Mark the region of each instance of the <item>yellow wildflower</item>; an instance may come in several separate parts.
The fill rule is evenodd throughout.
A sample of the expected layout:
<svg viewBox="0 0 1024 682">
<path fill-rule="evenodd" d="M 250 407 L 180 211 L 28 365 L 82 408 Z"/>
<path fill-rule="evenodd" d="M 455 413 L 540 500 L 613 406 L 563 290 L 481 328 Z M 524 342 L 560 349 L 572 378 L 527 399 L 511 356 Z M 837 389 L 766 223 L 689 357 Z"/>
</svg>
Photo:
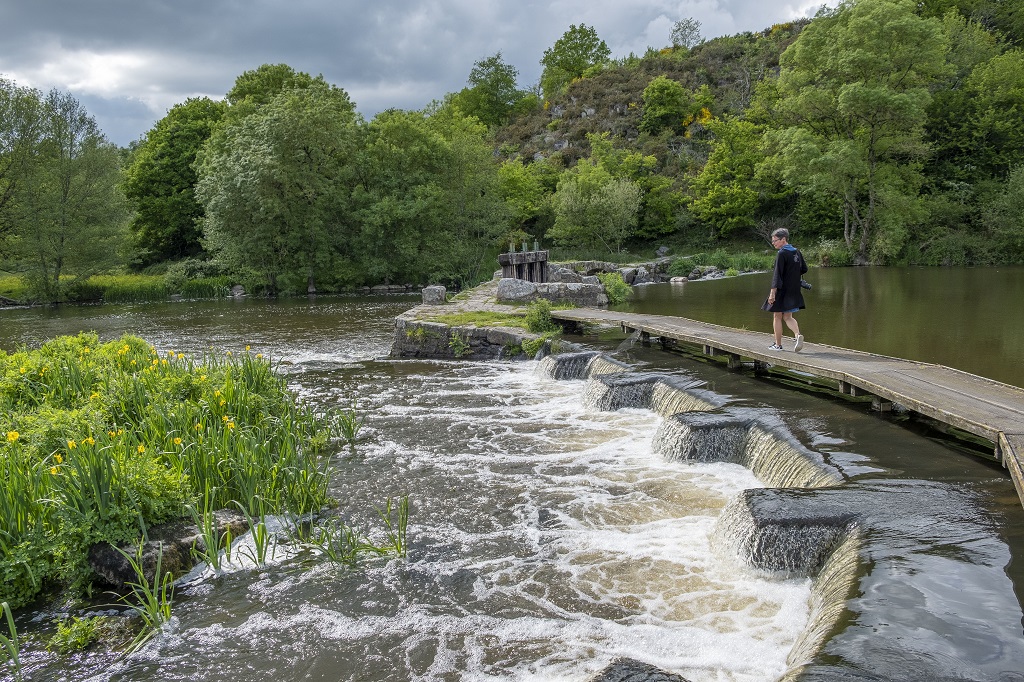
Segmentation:
<svg viewBox="0 0 1024 682">
<path fill-rule="evenodd" d="M 258 359 L 261 359 L 263 357 L 262 353 L 257 353 L 255 357 Z"/>
<path fill-rule="evenodd" d="M 222 399 L 221 399 L 219 403 L 220 406 L 224 406 L 226 404 L 226 400 Z"/>
<path fill-rule="evenodd" d="M 207 375 L 203 374 L 204 375 L 200 375 L 199 380 L 201 381 L 205 381 L 207 377 Z"/>
<path fill-rule="evenodd" d="M 16 442 L 20 436 L 19 432 L 15 431 L 10 431 L 6 433 L 7 441 L 11 443 Z"/>
<path fill-rule="evenodd" d="M 184 359 L 185 357 L 186 356 L 182 353 L 180 353 L 177 355 L 177 359 Z"/>
<path fill-rule="evenodd" d="M 21 374 L 25 374 L 27 370 L 28 369 L 24 366 L 20 367 L 20 372 Z"/>
<path fill-rule="evenodd" d="M 235 424 L 233 421 L 229 421 L 228 423 L 227 421 L 227 427 L 229 430 L 235 428 Z"/>
<path fill-rule="evenodd" d="M 220 397 L 221 395 L 221 391 L 219 390 L 215 390 L 214 393 L 214 397 Z"/>
<path fill-rule="evenodd" d="M 200 423 L 196 423 L 195 428 L 197 430 L 201 430 L 203 429 L 203 425 Z"/>
<path fill-rule="evenodd" d="M 84 355 L 85 354 L 89 354 L 91 352 L 90 348 L 86 347 L 83 350 Z"/>
<path fill-rule="evenodd" d="M 223 422 L 227 422 L 229 421 L 229 417 L 225 415 L 226 416 L 222 416 L 222 420 Z"/>
<path fill-rule="evenodd" d="M 52 466 L 49 470 L 51 474 L 52 475 L 56 476 L 58 474 L 58 470 L 56 466 Z"/>
<path fill-rule="evenodd" d="M 245 350 L 248 351 L 250 350 L 250 345 L 246 345 Z"/>
<path fill-rule="evenodd" d="M 84 439 L 83 438 L 83 443 L 86 443 L 90 445 L 94 445 L 95 443 L 95 439 L 91 436 L 88 437 Z"/>
<path fill-rule="evenodd" d="M 60 453 L 56 453 L 54 458 L 57 464 L 61 464 L 63 460 L 63 458 L 61 454 Z"/>
<path fill-rule="evenodd" d="M 182 439 L 180 437 L 176 437 L 173 441 L 175 445 L 179 445 L 182 443 Z"/>
<path fill-rule="evenodd" d="M 96 392 L 92 392 L 90 396 L 90 398 L 91 400 L 100 398 L 99 397 L 99 394 Z"/>
<path fill-rule="evenodd" d="M 145 452 L 145 446 L 143 445 L 138 445 L 137 447 L 137 451 L 140 455 L 141 454 Z"/>
<path fill-rule="evenodd" d="M 74 449 L 78 446 L 77 445 L 75 440 L 67 440 L 67 445 L 68 449 Z"/>
</svg>

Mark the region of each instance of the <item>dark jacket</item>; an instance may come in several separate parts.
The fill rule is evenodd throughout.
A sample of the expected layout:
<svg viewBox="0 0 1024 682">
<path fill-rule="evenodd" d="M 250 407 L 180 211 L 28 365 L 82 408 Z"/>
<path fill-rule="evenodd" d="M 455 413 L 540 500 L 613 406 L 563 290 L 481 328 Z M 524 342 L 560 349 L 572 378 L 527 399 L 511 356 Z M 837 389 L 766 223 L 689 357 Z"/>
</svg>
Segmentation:
<svg viewBox="0 0 1024 682">
<path fill-rule="evenodd" d="M 763 308 L 772 312 L 782 312 L 805 308 L 800 285 L 801 276 L 808 271 L 806 263 L 800 251 L 794 246 L 787 244 L 778 250 L 775 263 L 771 288 L 776 289 L 776 297 L 773 305 Z"/>
</svg>

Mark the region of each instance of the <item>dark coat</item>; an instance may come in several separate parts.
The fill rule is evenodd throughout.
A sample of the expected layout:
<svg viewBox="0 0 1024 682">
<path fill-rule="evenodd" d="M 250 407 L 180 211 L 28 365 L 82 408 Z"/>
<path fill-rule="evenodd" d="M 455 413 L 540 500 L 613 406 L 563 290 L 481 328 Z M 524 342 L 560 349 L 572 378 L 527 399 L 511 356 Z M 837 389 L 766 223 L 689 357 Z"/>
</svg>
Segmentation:
<svg viewBox="0 0 1024 682">
<path fill-rule="evenodd" d="M 805 308 L 800 282 L 802 275 L 808 271 L 806 263 L 801 253 L 797 248 L 787 244 L 778 250 L 775 263 L 771 288 L 777 289 L 774 305 L 768 306 L 766 302 L 762 309 L 772 312 L 782 312 Z"/>
</svg>

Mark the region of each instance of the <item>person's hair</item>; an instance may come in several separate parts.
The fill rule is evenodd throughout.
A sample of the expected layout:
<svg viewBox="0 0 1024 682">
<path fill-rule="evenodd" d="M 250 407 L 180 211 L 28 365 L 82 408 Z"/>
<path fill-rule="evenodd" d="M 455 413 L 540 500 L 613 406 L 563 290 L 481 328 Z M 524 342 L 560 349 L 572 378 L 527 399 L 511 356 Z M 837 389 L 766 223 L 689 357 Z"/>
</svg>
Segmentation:
<svg viewBox="0 0 1024 682">
<path fill-rule="evenodd" d="M 789 233 L 788 229 L 784 228 L 778 228 L 772 232 L 772 236 L 777 238 L 784 239 L 788 241 Z"/>
</svg>

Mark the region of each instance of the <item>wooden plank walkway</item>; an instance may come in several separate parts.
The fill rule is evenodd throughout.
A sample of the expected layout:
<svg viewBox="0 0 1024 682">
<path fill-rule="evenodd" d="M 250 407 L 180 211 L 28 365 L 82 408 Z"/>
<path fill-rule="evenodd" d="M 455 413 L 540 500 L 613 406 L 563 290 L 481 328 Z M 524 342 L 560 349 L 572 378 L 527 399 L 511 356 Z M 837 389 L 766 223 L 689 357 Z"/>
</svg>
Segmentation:
<svg viewBox="0 0 1024 682">
<path fill-rule="evenodd" d="M 551 311 L 552 318 L 573 322 L 618 326 L 629 332 L 639 332 L 644 342 L 656 337 L 664 344 L 683 342 L 702 346 L 705 354 L 729 356 L 729 367 L 739 367 L 744 358 L 753 360 L 755 367 L 768 365 L 787 368 L 836 381 L 841 393 L 874 396 L 877 409 L 885 409 L 889 403 L 898 403 L 909 410 L 993 442 L 995 455 L 1008 470 L 1024 505 L 1024 389 L 940 365 L 884 356 L 822 344 L 806 343 L 802 352 L 768 350 L 773 337 L 766 333 L 735 329 L 678 317 L 614 312 L 590 308 Z M 794 340 L 790 337 L 783 341 L 785 347 L 791 349 Z"/>
</svg>

